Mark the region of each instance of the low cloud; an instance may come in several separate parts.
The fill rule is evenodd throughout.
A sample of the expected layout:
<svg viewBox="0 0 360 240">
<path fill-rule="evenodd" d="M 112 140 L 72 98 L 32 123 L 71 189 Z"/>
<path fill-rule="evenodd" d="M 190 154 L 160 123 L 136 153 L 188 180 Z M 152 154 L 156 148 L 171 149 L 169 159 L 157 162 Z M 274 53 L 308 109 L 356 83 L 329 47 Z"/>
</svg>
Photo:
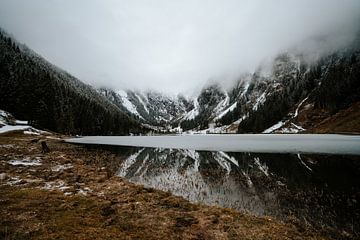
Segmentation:
<svg viewBox="0 0 360 240">
<path fill-rule="evenodd" d="M 85 82 L 98 86 L 107 86 L 119 89 L 127 88 L 144 90 L 149 88 L 170 93 L 191 92 L 197 89 L 210 79 L 226 82 L 232 81 L 244 71 L 253 71 L 263 59 L 271 57 L 284 50 L 296 47 L 302 51 L 309 53 L 317 52 L 322 54 L 344 46 L 352 41 L 359 28 L 360 16 L 360 0 L 278 0 L 272 1 L 262 0 L 187 0 L 179 1 L 157 0 L 110 1 L 92 0 L 62 1 L 36 0 L 29 1 L 13 0 L 1 0 L 0 5 L 0 25 L 15 36 L 19 41 L 25 43 L 50 61 L 68 71 Z"/>
</svg>

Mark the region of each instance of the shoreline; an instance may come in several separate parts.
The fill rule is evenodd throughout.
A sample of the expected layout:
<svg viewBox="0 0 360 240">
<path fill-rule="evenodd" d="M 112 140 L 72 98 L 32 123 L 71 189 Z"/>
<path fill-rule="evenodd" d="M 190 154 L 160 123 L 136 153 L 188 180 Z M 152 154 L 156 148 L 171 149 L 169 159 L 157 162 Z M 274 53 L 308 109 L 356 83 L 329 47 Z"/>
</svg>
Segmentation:
<svg viewBox="0 0 360 240">
<path fill-rule="evenodd" d="M 11 132 L 0 135 L 0 152 L 1 158 L 0 167 L 1 181 L 0 188 L 1 214 L 5 217 L 0 220 L 0 237 L 7 239 L 21 238 L 32 239 L 66 238 L 77 239 L 162 239 L 166 237 L 173 239 L 329 239 L 326 233 L 304 226 L 294 219 L 285 223 L 269 217 L 258 217 L 219 207 L 191 203 L 183 198 L 175 196 L 170 193 L 134 184 L 114 175 L 118 165 L 124 160 L 105 150 L 90 150 L 83 147 L 62 142 L 63 136 L 40 136 L 26 135 L 21 132 Z M 40 141 L 46 141 L 50 149 L 50 153 L 42 153 Z"/>
</svg>

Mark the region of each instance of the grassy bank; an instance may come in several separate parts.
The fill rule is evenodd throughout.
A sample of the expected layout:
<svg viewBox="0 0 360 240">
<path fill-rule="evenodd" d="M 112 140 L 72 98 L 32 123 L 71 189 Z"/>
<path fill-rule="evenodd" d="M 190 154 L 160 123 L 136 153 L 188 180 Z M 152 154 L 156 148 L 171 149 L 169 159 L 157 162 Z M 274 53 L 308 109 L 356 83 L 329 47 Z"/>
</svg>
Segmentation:
<svg viewBox="0 0 360 240">
<path fill-rule="evenodd" d="M 45 136 L 25 135 L 21 132 L 13 132 L 0 135 L 0 172 L 1 176 L 0 193 L 0 239 L 7 239 L 325 239 L 320 232 L 313 229 L 306 228 L 295 221 L 284 223 L 268 217 L 257 217 L 222 208 L 191 203 L 181 197 L 177 197 L 167 192 L 147 188 L 130 183 L 118 177 L 114 174 L 123 159 L 105 150 L 89 150 L 81 147 L 63 143 L 60 136 L 53 135 Z M 42 153 L 41 141 L 45 140 L 51 151 L 47 153 Z"/>
</svg>

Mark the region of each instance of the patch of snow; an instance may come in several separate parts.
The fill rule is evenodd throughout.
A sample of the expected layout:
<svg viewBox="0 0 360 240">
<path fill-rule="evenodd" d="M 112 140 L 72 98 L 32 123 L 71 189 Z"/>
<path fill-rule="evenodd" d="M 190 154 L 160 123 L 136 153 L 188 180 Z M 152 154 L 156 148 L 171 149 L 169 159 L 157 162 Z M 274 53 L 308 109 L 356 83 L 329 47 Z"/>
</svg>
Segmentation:
<svg viewBox="0 0 360 240">
<path fill-rule="evenodd" d="M 32 160 L 28 158 L 20 160 L 12 160 L 8 161 L 8 164 L 15 166 L 38 166 L 43 164 L 38 159 Z"/>
<path fill-rule="evenodd" d="M 293 123 L 290 124 L 300 131 L 304 131 L 305 129 L 302 127 Z"/>
<path fill-rule="evenodd" d="M 299 112 L 299 110 L 302 105 L 308 98 L 307 96 L 306 98 L 301 101 L 297 107 L 294 114 L 293 118 L 297 117 Z"/>
<path fill-rule="evenodd" d="M 121 98 L 122 103 L 125 108 L 131 113 L 138 116 L 143 119 L 143 118 L 138 112 L 135 105 L 131 102 L 128 99 L 128 95 L 125 91 L 121 90 L 120 90 L 116 92 L 118 93 L 118 94 Z"/>
<path fill-rule="evenodd" d="M 141 97 L 142 96 L 140 96 L 137 94 L 135 94 L 139 101 L 143 106 L 146 112 L 149 114 L 149 108 L 148 110 L 147 106 Z"/>
<path fill-rule="evenodd" d="M 15 177 L 10 177 L 8 181 L 7 180 L 6 185 L 12 186 L 19 185 L 17 184 L 21 183 L 22 180 L 17 176 Z"/>
<path fill-rule="evenodd" d="M 243 97 L 247 92 L 250 85 L 250 81 L 251 80 L 247 81 L 244 87 L 243 91 L 240 96 L 241 97 Z"/>
<path fill-rule="evenodd" d="M 64 192 L 66 190 L 70 188 L 69 186 L 66 186 L 64 181 L 60 180 L 55 180 L 57 181 L 45 182 L 45 186 L 43 187 L 42 188 L 42 189 L 49 190 L 59 190 Z"/>
<path fill-rule="evenodd" d="M 79 189 L 77 192 L 77 194 L 85 196 L 89 195 L 87 194 L 92 192 L 92 190 L 90 188 L 86 187 L 82 189 Z"/>
<path fill-rule="evenodd" d="M 67 169 L 73 168 L 72 164 L 66 164 L 64 165 L 57 165 L 51 168 L 51 170 L 55 172 L 59 172 Z"/>
<path fill-rule="evenodd" d="M 1 145 L 0 143 L 0 148 L 6 148 L 7 149 L 14 148 L 16 147 L 12 144 L 5 144 Z"/>
<path fill-rule="evenodd" d="M 263 131 L 262 133 L 271 133 L 278 129 L 282 127 L 286 122 L 282 121 L 279 121 L 278 123 Z"/>
<path fill-rule="evenodd" d="M 195 118 L 199 113 L 199 109 L 200 107 L 197 99 L 194 99 L 194 108 L 185 115 L 184 119 L 187 120 L 191 120 Z"/>
<path fill-rule="evenodd" d="M 259 106 L 263 104 L 266 100 L 266 94 L 265 92 L 261 94 L 260 97 L 258 97 L 255 104 L 252 109 L 255 111 L 257 110 Z"/>
<path fill-rule="evenodd" d="M 0 133 L 11 132 L 9 131 L 25 130 L 31 128 L 31 126 L 24 125 L 14 126 L 8 125 L 6 125 L 0 128 Z"/>
<path fill-rule="evenodd" d="M 236 121 L 231 124 L 239 124 L 248 117 L 248 112 L 247 114 L 243 116 Z"/>
<path fill-rule="evenodd" d="M 225 96 L 225 97 L 222 101 L 221 100 L 218 104 L 214 109 L 213 111 L 215 115 L 216 116 L 217 116 L 223 112 L 226 107 L 227 106 L 228 106 L 230 99 L 230 98 L 226 92 L 224 92 Z"/>
<path fill-rule="evenodd" d="M 285 186 L 287 185 L 283 183 L 280 181 L 276 181 L 276 183 L 280 186 Z"/>
<path fill-rule="evenodd" d="M 291 126 L 293 127 L 284 128 L 278 131 L 280 133 L 298 133 L 305 130 L 305 129 L 300 126 L 297 125 L 293 123 L 291 123 Z"/>
<path fill-rule="evenodd" d="M 231 105 L 231 106 L 227 108 L 217 116 L 214 118 L 214 122 L 215 121 L 220 119 L 224 116 L 229 112 L 233 111 L 236 107 L 237 106 L 237 102 L 235 102 L 235 103 Z"/>
<path fill-rule="evenodd" d="M 29 135 L 40 135 L 40 133 L 26 130 L 22 133 Z"/>
<path fill-rule="evenodd" d="M 28 125 L 28 121 L 17 120 L 15 121 L 16 125 Z"/>
</svg>

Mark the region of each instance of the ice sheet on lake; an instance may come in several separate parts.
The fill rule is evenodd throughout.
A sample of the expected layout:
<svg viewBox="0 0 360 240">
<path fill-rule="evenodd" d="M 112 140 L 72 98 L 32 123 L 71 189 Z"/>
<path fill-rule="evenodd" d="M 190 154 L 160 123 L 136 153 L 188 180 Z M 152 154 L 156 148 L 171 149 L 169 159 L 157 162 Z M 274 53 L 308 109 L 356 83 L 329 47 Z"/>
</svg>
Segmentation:
<svg viewBox="0 0 360 240">
<path fill-rule="evenodd" d="M 290 153 L 308 153 L 331 154 L 339 154 L 360 155 L 360 136 L 356 135 L 320 134 L 228 134 L 224 135 L 218 134 L 208 135 L 190 135 L 168 136 L 90 136 L 79 138 L 69 139 L 65 141 L 71 143 L 94 144 L 122 146 L 149 147 L 180 149 L 186 149 L 204 151 L 244 152 Z"/>
</svg>

